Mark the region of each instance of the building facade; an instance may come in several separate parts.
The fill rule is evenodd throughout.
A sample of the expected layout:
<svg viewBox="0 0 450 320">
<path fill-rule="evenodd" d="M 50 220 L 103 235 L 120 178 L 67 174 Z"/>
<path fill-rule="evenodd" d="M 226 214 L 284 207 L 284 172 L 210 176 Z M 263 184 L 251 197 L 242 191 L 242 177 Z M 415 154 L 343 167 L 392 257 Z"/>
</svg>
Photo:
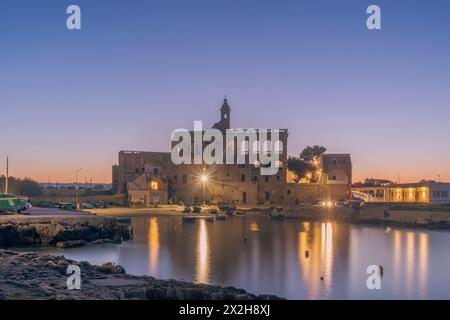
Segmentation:
<svg viewBox="0 0 450 320">
<path fill-rule="evenodd" d="M 264 131 L 270 142 L 275 130 L 279 137 L 279 141 L 276 146 L 265 147 L 258 144 L 252 144 L 250 138 L 243 141 L 232 140 L 235 161 L 239 153 L 246 160 L 242 164 L 216 164 L 212 165 L 200 164 L 185 164 L 175 165 L 171 160 L 171 152 L 154 152 L 120 151 L 118 164 L 112 167 L 113 181 L 113 192 L 127 194 L 129 203 L 136 206 L 148 206 L 157 203 L 200 203 L 204 202 L 217 203 L 225 203 L 238 205 L 279 204 L 290 202 L 306 202 L 321 196 L 334 198 L 349 197 L 351 188 L 351 163 L 349 155 L 323 155 L 320 159 L 320 167 L 324 174 L 322 180 L 308 189 L 318 189 L 317 194 L 313 192 L 314 196 L 302 186 L 293 185 L 287 182 L 288 169 L 287 162 L 288 129 L 282 129 L 269 129 Z M 220 120 L 211 127 L 222 132 L 224 136 L 231 127 L 231 109 L 226 98 L 220 109 Z M 277 152 L 275 166 L 279 169 L 275 175 L 262 175 L 260 157 L 261 151 L 266 153 Z M 262 131 L 255 129 L 246 129 L 246 133 L 253 133 L 259 139 Z M 257 161 L 251 163 L 250 156 L 252 152 L 257 155 Z M 193 131 L 191 133 L 191 150 L 195 149 Z M 208 143 L 202 142 L 202 149 L 207 147 Z M 172 141 L 172 148 L 176 147 L 177 141 Z M 225 150 L 227 141 L 223 140 L 223 145 Z"/>
<path fill-rule="evenodd" d="M 355 197 L 361 198 L 367 202 L 396 203 L 413 203 L 436 204 L 450 204 L 450 183 L 445 183 L 429 181 L 421 181 L 423 182 L 408 184 L 399 184 L 391 183 L 380 185 L 364 184 L 362 185 L 354 186 L 352 191 Z"/>
</svg>

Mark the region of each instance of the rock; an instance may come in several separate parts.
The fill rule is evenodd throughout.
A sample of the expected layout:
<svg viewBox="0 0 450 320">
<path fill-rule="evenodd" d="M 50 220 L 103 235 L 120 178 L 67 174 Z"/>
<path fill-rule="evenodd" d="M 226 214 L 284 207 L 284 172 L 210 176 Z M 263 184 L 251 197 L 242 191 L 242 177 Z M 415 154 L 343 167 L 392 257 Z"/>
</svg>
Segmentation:
<svg viewBox="0 0 450 320">
<path fill-rule="evenodd" d="M 109 274 L 125 274 L 125 270 L 122 266 L 114 264 L 115 263 L 109 262 L 97 267 L 98 271 L 102 273 Z"/>
<path fill-rule="evenodd" d="M 120 224 L 114 219 L 105 218 L 100 221 L 94 219 L 82 222 L 75 220 L 73 223 L 48 221 L 42 222 L 33 222 L 31 221 L 19 223 L 15 222 L 6 222 L 0 223 L 0 247 L 39 245 L 55 245 L 60 242 L 75 241 L 82 240 L 86 242 L 96 241 L 102 238 L 105 244 L 107 239 L 115 243 L 120 243 L 124 240 L 131 240 L 133 233 L 131 226 Z"/>
<path fill-rule="evenodd" d="M 109 239 L 97 239 L 99 240 L 95 240 L 91 242 L 89 243 L 91 244 L 102 244 L 113 243 L 113 240 Z"/>
<path fill-rule="evenodd" d="M 67 259 L 62 256 L 55 256 L 36 253 L 13 253 L 0 249 L 0 300 L 12 297 L 19 300 L 52 299 L 64 300 L 71 299 L 89 300 L 146 299 L 172 300 L 191 299 L 227 299 L 231 300 L 244 299 L 258 300 L 279 299 L 279 297 L 268 295 L 255 295 L 248 293 L 244 290 L 231 287 L 224 287 L 190 283 L 185 281 L 169 280 L 159 280 L 152 277 L 127 275 L 122 267 L 111 263 L 107 263 L 101 266 L 95 266 L 85 262 L 79 262 Z M 82 280 L 82 290 L 67 290 L 66 283 L 68 265 L 77 265 L 81 268 Z"/>
<path fill-rule="evenodd" d="M 86 242 L 83 240 L 76 240 L 74 241 L 68 241 L 60 242 L 56 243 L 56 247 L 59 248 L 71 248 L 82 247 L 86 245 Z"/>
</svg>

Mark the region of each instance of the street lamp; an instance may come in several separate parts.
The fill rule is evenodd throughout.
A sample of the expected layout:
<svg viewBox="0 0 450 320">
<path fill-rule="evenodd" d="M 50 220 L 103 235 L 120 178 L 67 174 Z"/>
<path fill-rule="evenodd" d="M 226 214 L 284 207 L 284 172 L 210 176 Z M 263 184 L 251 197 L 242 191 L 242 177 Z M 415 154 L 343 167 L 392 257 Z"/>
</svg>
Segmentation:
<svg viewBox="0 0 450 320">
<path fill-rule="evenodd" d="M 206 204 L 206 200 L 205 193 L 206 185 L 209 179 L 208 175 L 206 173 L 206 168 L 203 168 L 203 172 L 199 175 L 201 176 L 199 177 L 202 184 L 202 189 L 203 203 Z"/>
<path fill-rule="evenodd" d="M 79 210 L 80 208 L 80 206 L 78 200 L 78 174 L 80 170 L 81 172 L 82 168 L 78 168 L 77 170 L 76 168 L 76 186 L 75 184 L 76 192 L 76 209 Z"/>
</svg>

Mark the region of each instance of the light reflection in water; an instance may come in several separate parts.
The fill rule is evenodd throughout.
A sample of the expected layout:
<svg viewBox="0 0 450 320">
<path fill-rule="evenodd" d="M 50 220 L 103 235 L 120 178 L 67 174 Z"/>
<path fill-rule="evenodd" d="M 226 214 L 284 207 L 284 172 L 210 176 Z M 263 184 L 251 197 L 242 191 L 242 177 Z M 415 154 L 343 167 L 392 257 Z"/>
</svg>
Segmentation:
<svg viewBox="0 0 450 320">
<path fill-rule="evenodd" d="M 412 287 L 416 279 L 414 279 L 414 266 L 415 244 L 415 233 L 411 232 L 407 232 L 406 237 L 406 265 L 403 267 L 406 268 L 406 291 L 408 294 L 412 293 Z"/>
<path fill-rule="evenodd" d="M 156 217 L 152 217 L 149 221 L 148 241 L 149 259 L 149 271 L 151 275 L 156 276 L 158 275 L 159 255 L 160 247 L 159 234 L 159 230 L 158 221 Z"/>
<path fill-rule="evenodd" d="M 333 263 L 334 259 L 333 236 L 333 224 L 329 222 L 315 225 L 311 230 L 309 223 L 303 224 L 303 231 L 298 232 L 298 259 L 302 273 L 303 281 L 307 286 L 307 295 L 309 299 L 315 299 L 320 298 L 321 290 L 326 296 L 331 292 L 333 277 Z M 323 282 L 319 279 L 322 277 L 324 278 Z"/>
<path fill-rule="evenodd" d="M 195 262 L 195 282 L 209 284 L 210 268 L 210 248 L 207 224 L 206 220 L 200 219 L 197 226 L 198 229 L 197 234 L 196 257 Z"/>
<path fill-rule="evenodd" d="M 428 282 L 428 264 L 429 238 L 428 234 L 424 233 L 420 233 L 419 238 L 419 291 L 421 298 L 426 298 Z"/>
<path fill-rule="evenodd" d="M 259 229 L 258 223 L 255 221 L 254 221 L 250 223 L 250 231 L 255 232 L 261 231 Z"/>
<path fill-rule="evenodd" d="M 400 285 L 403 281 L 404 280 L 399 278 L 401 274 L 403 274 L 401 271 L 402 265 L 401 265 L 403 260 L 402 257 L 403 250 L 402 249 L 402 234 L 399 230 L 395 230 L 393 233 L 393 248 L 394 274 L 399 275 L 399 276 L 395 277 L 394 284 L 394 289 L 397 293 L 397 295 L 400 290 Z"/>
</svg>

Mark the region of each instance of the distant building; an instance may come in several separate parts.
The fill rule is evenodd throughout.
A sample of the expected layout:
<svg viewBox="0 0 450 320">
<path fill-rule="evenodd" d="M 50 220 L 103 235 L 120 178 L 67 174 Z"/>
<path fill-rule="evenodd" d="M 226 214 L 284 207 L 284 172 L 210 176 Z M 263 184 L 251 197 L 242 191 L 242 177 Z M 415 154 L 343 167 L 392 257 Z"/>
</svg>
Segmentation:
<svg viewBox="0 0 450 320">
<path fill-rule="evenodd" d="M 380 185 L 376 186 L 363 184 L 355 185 L 352 190 L 354 195 L 368 202 L 403 203 L 415 203 L 438 204 L 450 204 L 450 199 L 449 195 L 450 191 L 450 183 L 445 183 L 430 181 L 422 181 L 418 183 L 404 184 L 398 184 Z"/>
<path fill-rule="evenodd" d="M 249 163 L 249 152 L 255 152 L 250 145 L 238 146 L 234 143 L 235 157 L 238 152 L 245 156 L 245 164 L 219 164 L 211 165 L 189 164 L 173 165 L 170 152 L 154 152 L 120 151 L 118 164 L 112 167 L 113 184 L 113 192 L 127 194 L 130 205 L 138 206 L 149 206 L 158 203 L 174 202 L 199 203 L 205 201 L 214 203 L 245 204 L 281 204 L 289 202 L 309 202 L 321 197 L 334 198 L 332 199 L 350 197 L 351 183 L 351 164 L 350 155 L 323 155 L 320 159 L 320 169 L 323 173 L 321 181 L 312 185 L 313 193 L 309 193 L 308 187 L 292 185 L 287 182 L 287 151 L 288 129 L 277 129 L 281 143 L 279 147 L 275 149 L 279 156 L 276 165 L 279 169 L 276 175 L 269 176 L 260 174 L 260 163 Z M 220 121 L 215 123 L 212 127 L 225 133 L 227 129 L 231 129 L 231 109 L 226 98 L 220 109 Z M 207 176 L 207 181 L 202 181 L 202 176 Z M 256 134 L 259 140 L 260 131 L 256 130 Z"/>
</svg>

